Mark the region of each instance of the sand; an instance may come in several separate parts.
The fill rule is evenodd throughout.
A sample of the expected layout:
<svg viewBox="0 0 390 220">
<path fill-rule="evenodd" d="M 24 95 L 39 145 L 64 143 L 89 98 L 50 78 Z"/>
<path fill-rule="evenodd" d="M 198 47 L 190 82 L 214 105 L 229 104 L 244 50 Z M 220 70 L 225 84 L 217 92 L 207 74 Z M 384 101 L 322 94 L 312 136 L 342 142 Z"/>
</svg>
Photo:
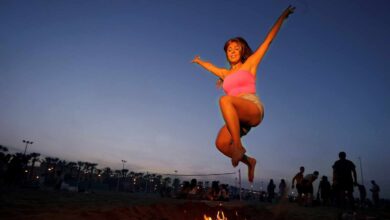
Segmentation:
<svg viewBox="0 0 390 220">
<path fill-rule="evenodd" d="M 170 198 L 162 198 L 158 195 L 154 194 L 144 194 L 105 192 L 84 193 L 66 192 L 19 189 L 2 189 L 0 197 L 0 219 L 45 219 L 56 220 L 69 219 L 73 220 L 78 219 L 89 219 L 94 220 L 107 219 L 111 220 L 122 219 L 133 220 L 137 219 L 148 220 L 204 220 L 203 215 L 210 216 L 215 220 L 218 211 L 223 211 L 228 220 L 277 219 L 307 220 L 338 219 L 342 212 L 336 208 L 330 207 L 302 207 L 297 204 L 286 201 L 275 204 L 265 203 L 261 203 L 257 201 L 238 201 L 222 202 L 182 200 Z M 354 216 L 357 219 L 368 219 L 369 215 Z"/>
</svg>

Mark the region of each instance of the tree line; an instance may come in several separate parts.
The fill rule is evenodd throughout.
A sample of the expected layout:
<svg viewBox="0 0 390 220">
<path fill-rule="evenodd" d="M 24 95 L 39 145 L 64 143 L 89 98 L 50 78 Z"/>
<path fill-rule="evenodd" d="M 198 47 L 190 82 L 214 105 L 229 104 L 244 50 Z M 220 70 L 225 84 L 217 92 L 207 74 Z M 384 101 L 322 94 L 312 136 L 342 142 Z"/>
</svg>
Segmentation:
<svg viewBox="0 0 390 220">
<path fill-rule="evenodd" d="M 100 190 L 122 191 L 129 192 L 160 192 L 163 196 L 167 192 L 177 192 L 182 184 L 179 178 L 164 177 L 158 174 L 148 173 L 134 172 L 127 169 L 111 169 L 110 167 L 98 168 L 98 164 L 84 161 L 68 161 L 53 157 L 41 157 L 41 154 L 35 152 L 27 154 L 19 153 L 9 153 L 8 148 L 4 146 L 0 145 L 0 186 L 10 186 L 36 188 L 51 188 L 59 190 L 72 190 L 77 191 Z"/>
</svg>

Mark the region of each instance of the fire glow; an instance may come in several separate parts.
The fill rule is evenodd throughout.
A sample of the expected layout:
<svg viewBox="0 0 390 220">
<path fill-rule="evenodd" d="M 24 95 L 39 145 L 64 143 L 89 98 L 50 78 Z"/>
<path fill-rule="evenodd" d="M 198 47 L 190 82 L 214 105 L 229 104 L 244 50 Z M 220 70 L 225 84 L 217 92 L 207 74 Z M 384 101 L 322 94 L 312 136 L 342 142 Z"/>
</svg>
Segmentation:
<svg viewBox="0 0 390 220">
<path fill-rule="evenodd" d="M 228 220 L 224 215 L 223 211 L 219 212 L 221 211 L 218 211 L 217 214 L 216 220 Z M 204 220 L 213 220 L 212 218 L 207 216 L 208 215 L 204 215 Z"/>
</svg>

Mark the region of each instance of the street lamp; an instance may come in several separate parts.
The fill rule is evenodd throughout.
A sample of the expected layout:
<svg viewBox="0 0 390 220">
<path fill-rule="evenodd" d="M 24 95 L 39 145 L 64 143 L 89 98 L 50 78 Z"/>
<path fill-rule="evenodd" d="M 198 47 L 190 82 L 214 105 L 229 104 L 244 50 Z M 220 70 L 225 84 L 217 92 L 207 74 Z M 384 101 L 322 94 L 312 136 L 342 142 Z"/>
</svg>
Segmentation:
<svg viewBox="0 0 390 220">
<path fill-rule="evenodd" d="M 26 151 L 27 151 L 28 144 L 31 144 L 32 146 L 33 142 L 31 141 L 27 141 L 29 140 L 25 141 L 27 140 L 23 140 L 23 143 L 26 143 L 24 154 L 25 155 L 26 155 Z"/>
</svg>

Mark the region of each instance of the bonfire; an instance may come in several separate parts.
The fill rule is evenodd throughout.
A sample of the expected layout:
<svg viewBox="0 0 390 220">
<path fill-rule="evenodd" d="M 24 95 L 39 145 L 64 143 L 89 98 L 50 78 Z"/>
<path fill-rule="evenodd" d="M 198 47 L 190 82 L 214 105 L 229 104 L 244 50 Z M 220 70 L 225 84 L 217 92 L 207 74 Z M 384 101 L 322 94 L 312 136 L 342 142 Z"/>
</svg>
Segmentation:
<svg viewBox="0 0 390 220">
<path fill-rule="evenodd" d="M 228 220 L 224 215 L 223 211 L 219 212 L 221 211 L 218 211 L 217 214 L 216 220 Z M 204 215 L 204 220 L 212 220 L 212 218 L 207 216 L 208 215 Z"/>
</svg>

